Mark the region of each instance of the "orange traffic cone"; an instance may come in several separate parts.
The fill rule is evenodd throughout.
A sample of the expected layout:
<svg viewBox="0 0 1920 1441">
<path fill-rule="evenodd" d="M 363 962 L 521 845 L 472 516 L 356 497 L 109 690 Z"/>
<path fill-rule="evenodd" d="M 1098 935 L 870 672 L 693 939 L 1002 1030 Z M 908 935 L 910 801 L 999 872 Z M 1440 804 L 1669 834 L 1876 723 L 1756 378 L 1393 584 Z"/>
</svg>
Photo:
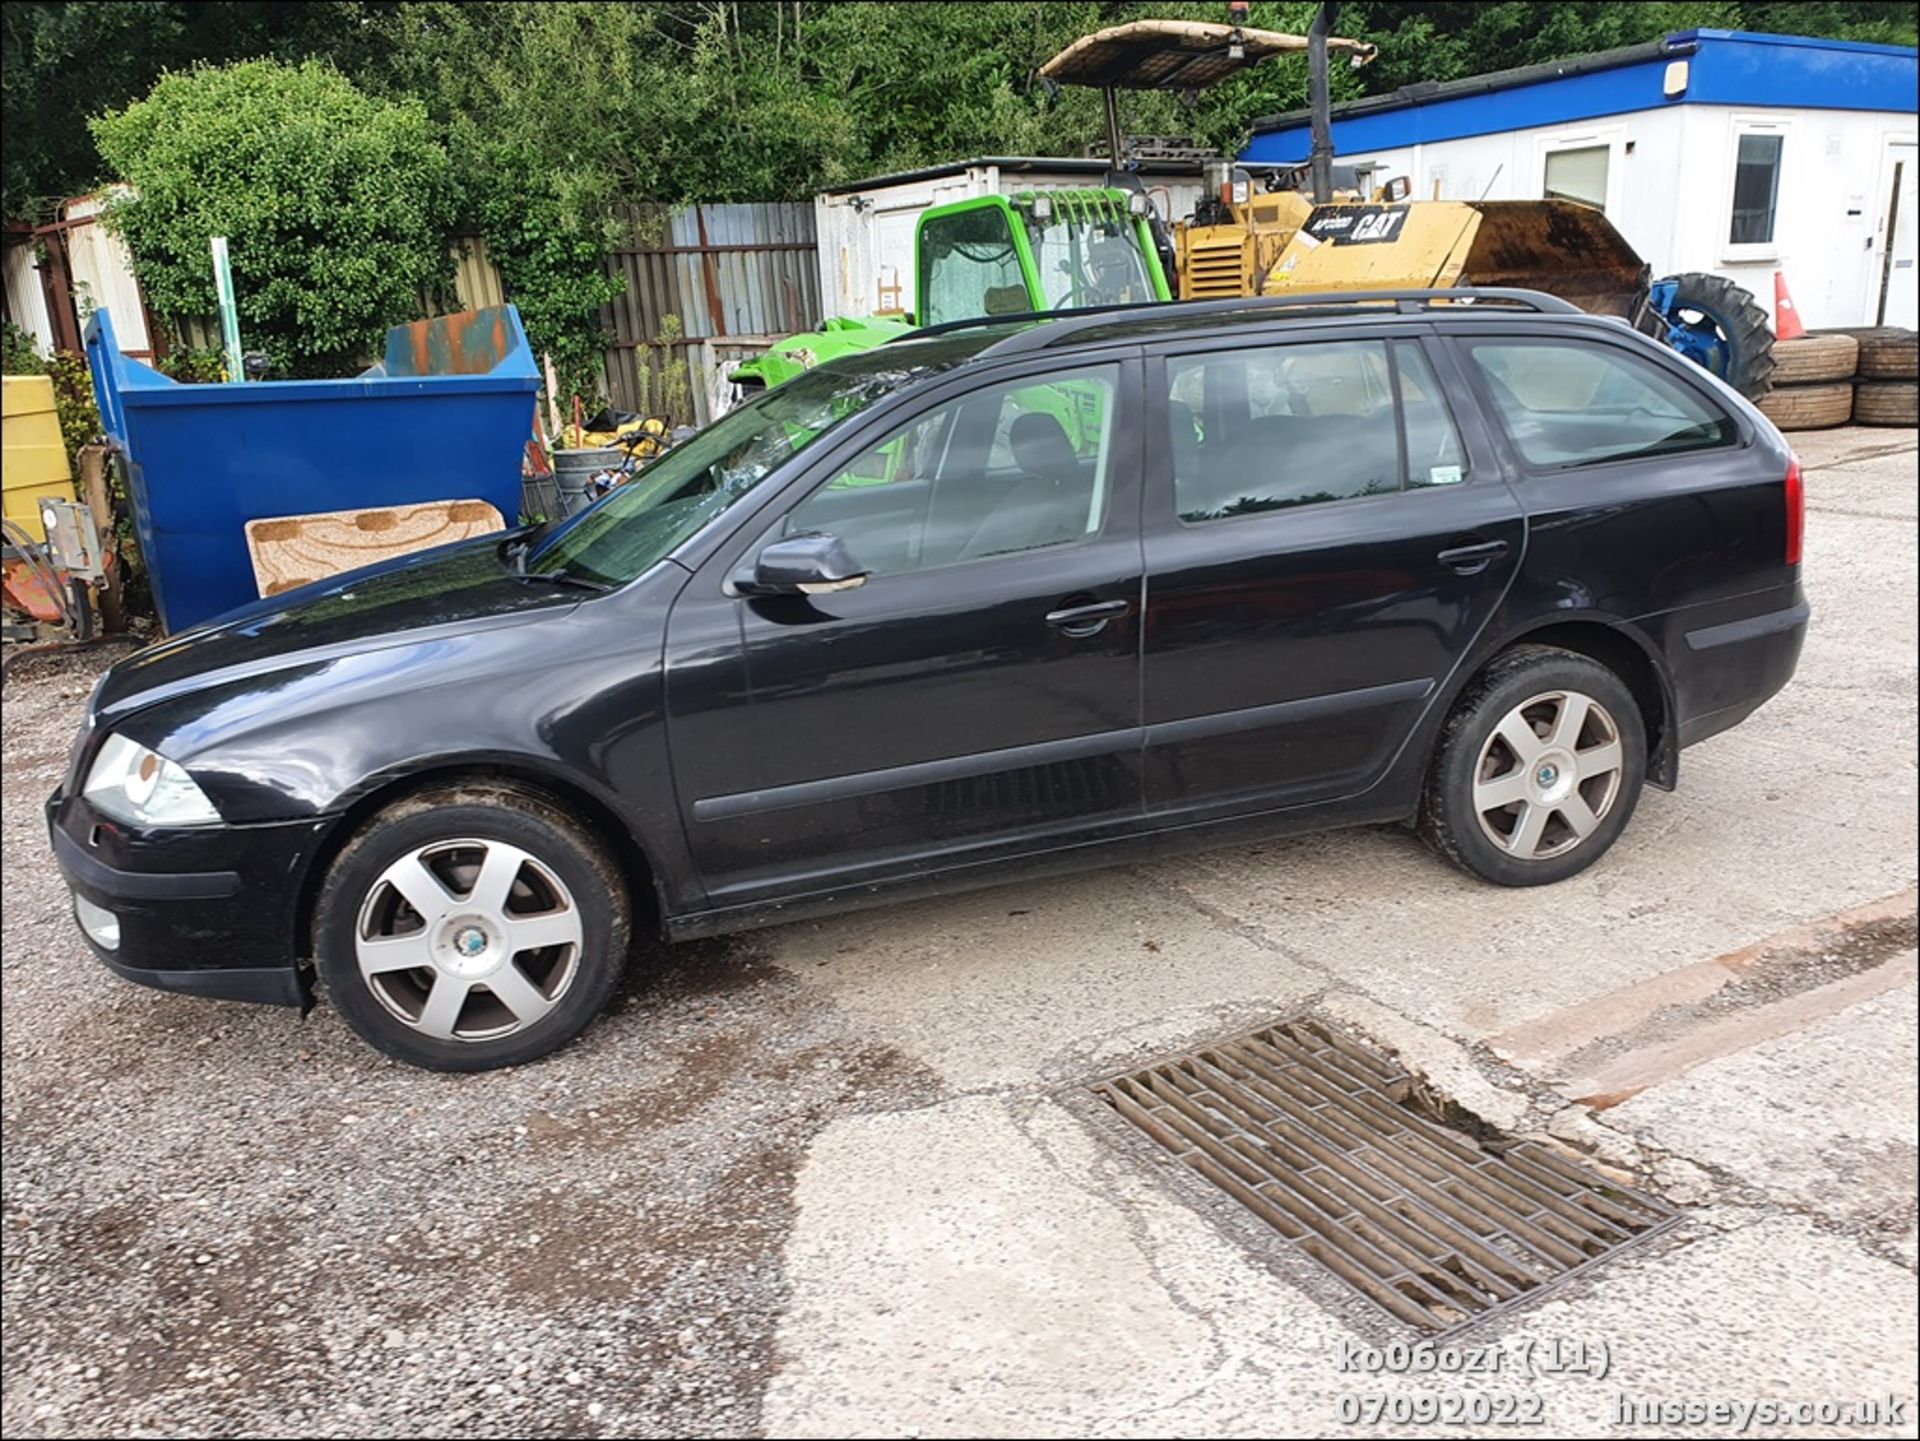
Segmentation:
<svg viewBox="0 0 1920 1441">
<path fill-rule="evenodd" d="M 1782 341 L 1800 338 L 1807 333 L 1785 283 L 1783 272 L 1776 269 L 1774 277 L 1775 301 L 1775 339 Z"/>
</svg>

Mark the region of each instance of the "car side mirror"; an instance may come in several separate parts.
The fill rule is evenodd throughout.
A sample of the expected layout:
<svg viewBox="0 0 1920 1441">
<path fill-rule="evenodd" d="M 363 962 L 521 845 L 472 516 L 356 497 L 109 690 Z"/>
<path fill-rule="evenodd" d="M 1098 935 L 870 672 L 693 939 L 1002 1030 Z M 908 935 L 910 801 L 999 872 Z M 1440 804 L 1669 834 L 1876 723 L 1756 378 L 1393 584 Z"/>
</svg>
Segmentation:
<svg viewBox="0 0 1920 1441">
<path fill-rule="evenodd" d="M 1388 203 L 1396 203 L 1406 200 L 1411 190 L 1411 182 L 1409 177 L 1402 175 L 1389 180 L 1381 192 L 1381 198 Z"/>
<path fill-rule="evenodd" d="M 869 572 L 860 565 L 839 537 L 821 531 L 792 535 L 768 544 L 759 552 L 750 569 L 734 576 L 734 590 L 752 595 L 826 594 L 854 589 L 865 583 Z"/>
</svg>

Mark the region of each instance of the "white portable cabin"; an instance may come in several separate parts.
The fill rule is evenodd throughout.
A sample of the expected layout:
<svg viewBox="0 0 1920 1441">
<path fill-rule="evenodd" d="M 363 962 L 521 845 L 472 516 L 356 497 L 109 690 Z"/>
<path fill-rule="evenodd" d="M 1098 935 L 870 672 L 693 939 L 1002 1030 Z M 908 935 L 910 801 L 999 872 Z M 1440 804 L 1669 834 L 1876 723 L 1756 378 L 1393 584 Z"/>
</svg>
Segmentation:
<svg viewBox="0 0 1920 1441">
<path fill-rule="evenodd" d="M 1644 45 L 1436 84 L 1333 106 L 1331 131 L 1338 163 L 1409 177 L 1413 199 L 1502 200 L 1558 196 L 1599 206 L 1658 276 L 1687 271 L 1716 272 L 1747 288 L 1771 312 L 1777 270 L 1808 326 L 1916 325 L 1916 50 L 1907 47 L 1703 29 L 1674 34 Z M 1241 163 L 1283 165 L 1305 161 L 1310 147 L 1309 116 L 1300 112 L 1258 121 Z"/>
<path fill-rule="evenodd" d="M 1103 186 L 1108 168 L 1105 160 L 1037 157 L 986 157 L 865 180 L 821 192 L 814 198 L 823 314 L 859 318 L 914 311 L 914 233 L 919 215 L 935 206 L 986 195 Z M 1169 223 L 1190 214 L 1203 189 L 1198 163 L 1145 160 L 1137 172 L 1158 214 Z"/>
</svg>

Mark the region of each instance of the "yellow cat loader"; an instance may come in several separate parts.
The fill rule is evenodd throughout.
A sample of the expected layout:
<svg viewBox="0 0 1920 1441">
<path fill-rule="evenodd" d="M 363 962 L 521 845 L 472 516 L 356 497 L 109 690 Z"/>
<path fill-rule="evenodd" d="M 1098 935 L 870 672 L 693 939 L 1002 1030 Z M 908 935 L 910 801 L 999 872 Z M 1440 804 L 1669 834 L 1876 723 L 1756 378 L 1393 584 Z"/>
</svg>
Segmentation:
<svg viewBox="0 0 1920 1441">
<path fill-rule="evenodd" d="M 1773 338 L 1764 312 L 1747 290 L 1711 274 L 1683 274 L 1659 280 L 1601 210 L 1566 200 L 1449 201 L 1409 199 L 1405 177 L 1373 190 L 1333 164 L 1327 77 L 1328 54 L 1343 53 L 1357 66 L 1374 57 L 1371 44 L 1328 35 L 1329 6 L 1323 5 L 1305 38 L 1247 28 L 1244 5 L 1233 5 L 1230 26 L 1181 21 L 1139 21 L 1083 36 L 1040 68 L 1045 80 L 1097 86 L 1104 90 L 1116 181 L 1124 181 L 1125 151 L 1118 122 L 1118 90 L 1192 91 L 1218 83 L 1270 56 L 1305 51 L 1309 58 L 1313 151 L 1311 164 L 1258 181 L 1228 160 L 1207 166 L 1208 189 L 1193 215 L 1173 224 L 1166 248 L 1178 300 L 1424 288 L 1520 287 L 1556 295 L 1590 312 L 1622 317 L 1757 399 L 1771 388 Z"/>
</svg>

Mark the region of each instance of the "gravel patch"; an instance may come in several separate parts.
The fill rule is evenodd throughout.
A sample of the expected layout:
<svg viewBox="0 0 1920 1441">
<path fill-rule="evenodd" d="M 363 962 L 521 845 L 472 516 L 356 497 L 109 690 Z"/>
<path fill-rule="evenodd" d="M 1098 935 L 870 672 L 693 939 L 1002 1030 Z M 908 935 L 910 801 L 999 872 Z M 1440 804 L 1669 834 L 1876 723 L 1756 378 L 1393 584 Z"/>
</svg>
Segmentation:
<svg viewBox="0 0 1920 1441">
<path fill-rule="evenodd" d="M 897 1052 L 866 1040 L 824 995 L 759 960 L 750 943 L 703 943 L 652 956 L 601 1022 L 561 1055 L 517 1071 L 460 1077 L 413 1071 L 370 1052 L 324 1006 L 303 1023 L 291 1010 L 171 997 L 125 985 L 100 970 L 76 932 L 46 840 L 40 805 L 58 782 L 85 697 L 111 653 L 31 660 L 6 679 L 4 727 L 3 1125 L 4 1430 L 7 1435 L 192 1434 L 756 1435 L 787 1283 L 781 1268 L 797 1163 L 814 1134 L 837 1116 L 925 1103 L 938 1091 L 932 1076 Z"/>
</svg>

